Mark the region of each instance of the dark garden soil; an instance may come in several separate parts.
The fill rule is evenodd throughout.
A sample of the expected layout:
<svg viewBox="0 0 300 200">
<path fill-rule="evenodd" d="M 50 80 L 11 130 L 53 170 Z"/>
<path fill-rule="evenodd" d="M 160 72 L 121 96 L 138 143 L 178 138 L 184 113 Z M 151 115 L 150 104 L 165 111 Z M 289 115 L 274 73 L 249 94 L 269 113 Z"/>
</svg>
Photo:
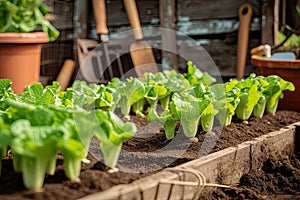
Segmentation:
<svg viewBox="0 0 300 200">
<path fill-rule="evenodd" d="M 279 160 L 274 157 L 269 158 L 264 163 L 262 168 L 252 170 L 241 177 L 240 182 L 237 188 L 229 189 L 218 189 L 213 191 L 209 191 L 209 189 L 204 190 L 201 199 L 206 200 L 217 200 L 222 199 L 241 200 L 245 199 L 258 200 L 264 199 L 277 200 L 300 200 L 300 158 L 294 155 L 290 158 L 286 158 Z"/>
<path fill-rule="evenodd" d="M 181 128 L 178 123 L 177 133 L 174 139 L 170 141 L 166 140 L 161 127 L 155 123 L 148 124 L 147 120 L 132 116 L 130 121 L 134 121 L 138 127 L 138 133 L 131 140 L 124 142 L 117 167 L 121 171 L 112 173 L 107 172 L 108 169 L 102 164 L 102 158 L 101 153 L 98 147 L 99 143 L 94 137 L 90 147 L 90 153 L 88 157 L 91 161 L 91 164 L 82 164 L 82 169 L 80 177 L 81 182 L 70 182 L 65 176 L 63 170 L 63 163 L 62 156 L 58 154 L 57 170 L 54 176 L 45 176 L 44 192 L 36 193 L 25 189 L 22 183 L 21 174 L 14 172 L 10 155 L 2 160 L 2 172 L 0 180 L 0 199 L 77 199 L 87 195 L 105 190 L 115 185 L 128 183 L 156 172 L 164 168 L 178 165 L 211 153 L 240 143 L 279 129 L 293 123 L 300 121 L 300 113 L 291 111 L 279 111 L 274 115 L 269 114 L 259 118 L 251 118 L 247 121 L 242 121 L 234 119 L 230 126 L 221 128 L 216 124 L 213 132 L 207 133 L 200 130 L 194 139 L 187 139 L 182 133 Z M 239 189 L 229 189 L 223 190 L 219 189 L 216 191 L 208 193 L 207 199 L 269 199 L 270 195 L 274 195 L 271 199 L 282 199 L 290 197 L 293 195 L 291 199 L 300 199 L 300 160 L 296 156 L 279 161 L 271 157 L 265 162 L 263 168 L 244 175 L 241 179 Z"/>
</svg>

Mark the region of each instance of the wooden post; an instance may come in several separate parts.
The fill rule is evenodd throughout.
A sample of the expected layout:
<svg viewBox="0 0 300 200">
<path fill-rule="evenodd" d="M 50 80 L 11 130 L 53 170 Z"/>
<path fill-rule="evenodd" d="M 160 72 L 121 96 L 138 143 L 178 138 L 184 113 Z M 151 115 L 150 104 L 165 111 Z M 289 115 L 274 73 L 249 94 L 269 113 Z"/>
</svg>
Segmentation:
<svg viewBox="0 0 300 200">
<path fill-rule="evenodd" d="M 286 9 L 287 1 L 286 0 L 282 0 L 282 8 L 281 12 L 282 14 L 282 18 L 281 22 L 282 24 L 286 24 Z"/>
<path fill-rule="evenodd" d="M 274 1 L 272 0 L 263 0 L 262 7 L 262 36 L 261 40 L 262 44 L 265 44 L 274 45 L 273 24 L 274 26 Z"/>
<path fill-rule="evenodd" d="M 74 9 L 74 33 L 76 34 L 74 38 L 78 37 L 83 38 L 87 38 L 88 34 L 88 1 L 84 1 L 76 0 L 74 4 L 75 8 Z"/>
<path fill-rule="evenodd" d="M 274 37 L 273 35 L 274 39 L 274 45 L 277 45 L 278 43 L 277 36 L 279 29 L 279 15 L 280 5 L 279 7 L 280 3 L 280 0 L 275 0 L 274 3 Z"/>
<path fill-rule="evenodd" d="M 173 52 L 177 52 L 176 37 L 176 1 L 174 0 L 161 0 L 159 5 L 160 15 L 161 28 L 162 51 L 162 66 L 169 66 L 176 70 L 178 69 L 178 60 L 177 53 L 170 53 Z"/>
<path fill-rule="evenodd" d="M 76 66 L 77 69 L 80 65 L 77 52 L 77 38 L 87 38 L 88 34 L 88 16 L 87 12 L 88 8 L 88 1 L 84 1 L 76 0 L 74 3 L 74 15 L 73 19 L 74 29 L 74 43 L 73 41 L 74 46 L 73 46 L 75 58 Z"/>
</svg>

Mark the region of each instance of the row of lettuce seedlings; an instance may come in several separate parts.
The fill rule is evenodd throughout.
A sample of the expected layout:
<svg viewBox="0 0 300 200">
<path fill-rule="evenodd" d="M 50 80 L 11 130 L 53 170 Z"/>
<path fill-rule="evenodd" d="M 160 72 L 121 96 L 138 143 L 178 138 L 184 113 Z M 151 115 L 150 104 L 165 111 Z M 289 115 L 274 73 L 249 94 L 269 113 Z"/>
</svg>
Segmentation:
<svg viewBox="0 0 300 200">
<path fill-rule="evenodd" d="M 106 85 L 92 83 L 88 84 L 84 81 L 77 80 L 65 91 L 60 91 L 60 85 L 56 82 L 45 87 L 39 83 L 33 83 L 25 87 L 23 93 L 15 94 L 11 88 L 12 82 L 7 79 L 0 79 L 0 158 L 6 156 L 9 149 L 12 154 L 14 170 L 22 173 L 24 184 L 26 188 L 38 191 L 42 190 L 45 174 L 54 175 L 56 168 L 56 158 L 58 151 L 63 154 L 65 176 L 73 181 L 79 181 L 82 160 L 87 157 L 90 142 L 93 135 L 100 140 L 100 149 L 103 155 L 104 164 L 112 169 L 116 167 L 123 141 L 130 139 L 137 131 L 135 124 L 130 122 L 124 122 L 116 113 L 117 108 L 122 115 L 128 117 L 132 114 L 147 118 L 149 122 L 159 122 L 165 130 L 166 139 L 172 139 L 174 135 L 176 122 L 180 121 L 185 137 L 195 137 L 199 125 L 205 131 L 211 131 L 215 117 L 223 127 L 229 125 L 234 115 L 241 120 L 247 120 L 250 116 L 261 117 L 266 113 L 276 114 L 279 99 L 283 97 L 283 90 L 295 90 L 293 83 L 286 81 L 276 75 L 264 77 L 253 74 L 242 80 L 233 80 L 223 83 L 216 83 L 215 79 L 205 72 L 201 72 L 192 62 L 187 62 L 188 69 L 186 73 L 182 74 L 172 70 L 168 70 L 154 74 L 146 73 L 144 79 L 133 77 L 123 81 L 115 77 Z"/>
</svg>

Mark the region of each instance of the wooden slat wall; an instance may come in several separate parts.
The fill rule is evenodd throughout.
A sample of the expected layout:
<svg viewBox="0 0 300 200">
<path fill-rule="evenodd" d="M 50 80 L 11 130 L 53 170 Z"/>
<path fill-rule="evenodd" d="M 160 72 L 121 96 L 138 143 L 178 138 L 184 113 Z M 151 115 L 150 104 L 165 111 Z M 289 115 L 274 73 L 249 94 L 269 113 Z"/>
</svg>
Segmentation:
<svg viewBox="0 0 300 200">
<path fill-rule="evenodd" d="M 252 5 L 254 12 L 251 27 L 251 31 L 249 35 L 249 53 L 251 48 L 260 45 L 261 41 L 261 19 L 262 1 L 266 0 L 216 0 L 212 1 L 200 0 L 176 0 L 176 16 L 173 18 L 169 16 L 164 16 L 174 19 L 176 26 L 176 30 L 193 38 L 204 47 L 216 64 L 222 75 L 229 76 L 235 76 L 236 51 L 237 41 L 237 32 L 239 24 L 238 13 L 239 7 L 244 3 L 248 2 Z M 107 1 L 108 25 L 111 34 L 115 34 L 126 30 L 130 30 L 129 24 L 122 0 L 110 0 L 112 1 Z M 159 27 L 164 24 L 159 23 L 161 19 L 160 10 L 160 6 L 163 5 L 159 0 L 136 0 L 137 5 L 140 16 L 140 20 L 143 27 L 150 27 L 152 26 Z M 88 20 L 91 25 L 91 32 L 88 36 L 93 38 L 97 37 L 93 31 L 94 27 L 94 20 L 91 15 Z M 250 57 L 248 56 L 245 76 L 253 70 L 250 63 Z M 155 36 L 156 33 L 144 31 L 145 38 Z M 180 61 L 179 61 L 178 67 L 185 65 Z M 153 41 L 152 46 L 156 43 L 160 43 L 160 41 Z"/>
<path fill-rule="evenodd" d="M 243 3 L 250 2 L 253 7 L 255 16 L 259 16 L 261 12 L 261 4 L 259 0 L 233 0 L 230 1 L 226 0 L 216 0 L 212 1 L 198 0 L 177 0 L 177 7 L 176 5 L 178 19 L 187 17 L 191 20 L 218 19 L 230 18 L 234 18 L 238 17 L 238 9 Z M 126 13 L 124 8 L 123 1 L 119 0 L 112 0 L 107 2 L 108 22 L 108 26 L 113 27 L 123 26 L 129 24 Z M 136 2 L 140 16 L 140 20 L 142 24 L 151 24 L 151 22 L 159 19 L 159 0 L 138 0 Z"/>
</svg>

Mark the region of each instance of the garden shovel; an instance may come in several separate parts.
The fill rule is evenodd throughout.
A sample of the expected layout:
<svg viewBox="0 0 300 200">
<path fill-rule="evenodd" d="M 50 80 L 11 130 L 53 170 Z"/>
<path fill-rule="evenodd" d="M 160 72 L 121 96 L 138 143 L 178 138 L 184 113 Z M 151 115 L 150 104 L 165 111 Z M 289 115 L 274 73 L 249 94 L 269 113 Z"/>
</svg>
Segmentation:
<svg viewBox="0 0 300 200">
<path fill-rule="evenodd" d="M 106 62 L 106 66 L 108 66 L 111 62 L 109 55 L 108 49 L 109 33 L 109 29 L 108 31 L 106 20 L 107 20 L 106 15 L 106 9 L 105 0 L 94 0 L 92 1 L 93 5 L 93 9 L 96 25 L 96 32 L 98 36 L 99 40 L 99 43 L 103 42 L 103 51 L 105 56 Z M 113 71 L 111 67 L 108 67 L 108 69 L 110 77 L 113 77 Z"/>
<path fill-rule="evenodd" d="M 135 0 L 124 0 L 124 3 L 126 11 L 130 24 L 132 28 L 133 34 L 135 41 L 130 46 L 130 53 L 137 76 L 143 78 L 145 72 L 150 72 L 155 73 L 159 71 L 157 66 L 156 63 L 152 48 L 149 43 L 143 40 L 143 35 L 141 27 L 137 8 Z"/>
</svg>

